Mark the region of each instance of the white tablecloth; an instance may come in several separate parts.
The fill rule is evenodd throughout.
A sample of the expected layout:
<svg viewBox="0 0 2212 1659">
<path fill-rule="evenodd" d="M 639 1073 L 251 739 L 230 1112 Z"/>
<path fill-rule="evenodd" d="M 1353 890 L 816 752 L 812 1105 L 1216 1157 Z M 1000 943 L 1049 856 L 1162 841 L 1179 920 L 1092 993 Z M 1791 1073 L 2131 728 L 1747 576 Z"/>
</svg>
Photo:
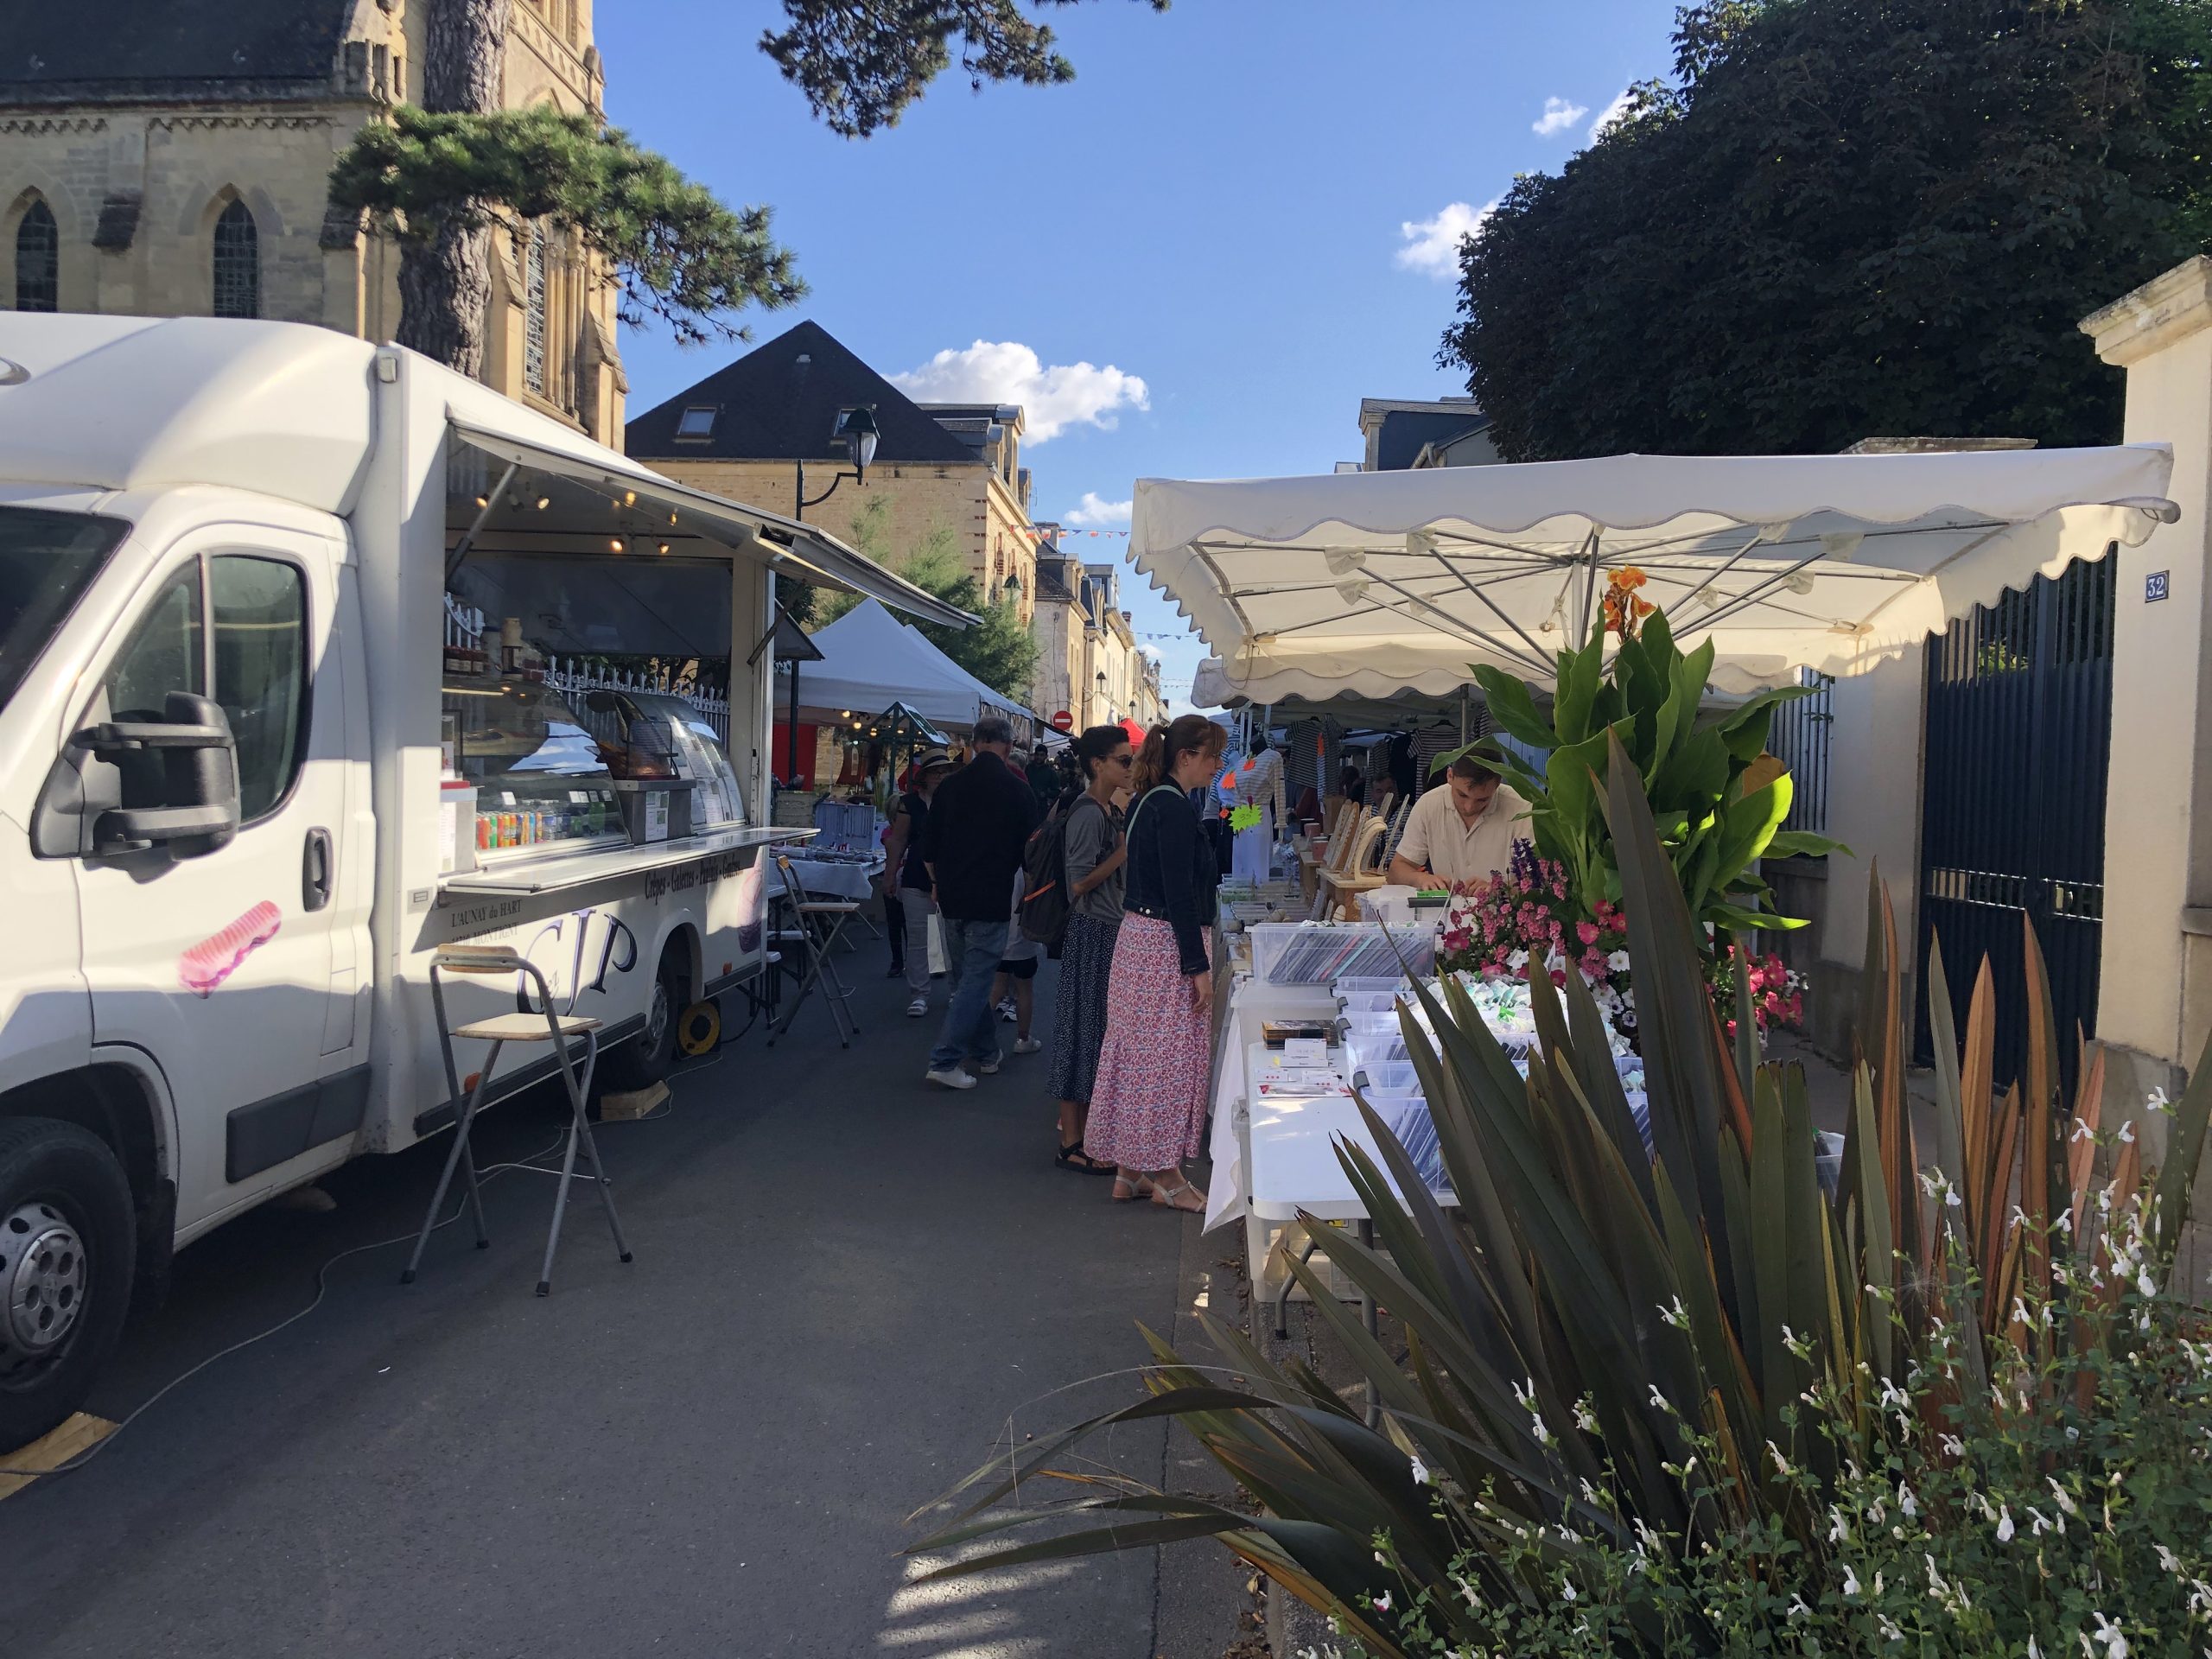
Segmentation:
<svg viewBox="0 0 2212 1659">
<path fill-rule="evenodd" d="M 1261 987 L 1248 978 L 1240 980 L 1231 993 L 1227 1042 L 1215 1087 L 1210 1150 L 1212 1164 L 1205 1230 L 1228 1221 L 1250 1217 L 1274 1226 L 1293 1220 L 1300 1208 L 1323 1220 L 1362 1219 L 1366 1214 L 1336 1154 L 1338 1138 L 1360 1147 L 1389 1173 L 1365 1120 L 1349 1096 L 1249 1098 L 1249 1046 L 1260 1040 L 1262 1017 L 1302 1016 L 1316 1006 L 1313 988 Z M 1276 1003 L 1264 1016 L 1253 1014 L 1255 1006 Z"/>
<path fill-rule="evenodd" d="M 803 887 L 810 893 L 865 902 L 874 894 L 874 881 L 885 867 L 880 856 L 868 863 L 817 861 L 795 857 L 789 861 Z"/>
</svg>

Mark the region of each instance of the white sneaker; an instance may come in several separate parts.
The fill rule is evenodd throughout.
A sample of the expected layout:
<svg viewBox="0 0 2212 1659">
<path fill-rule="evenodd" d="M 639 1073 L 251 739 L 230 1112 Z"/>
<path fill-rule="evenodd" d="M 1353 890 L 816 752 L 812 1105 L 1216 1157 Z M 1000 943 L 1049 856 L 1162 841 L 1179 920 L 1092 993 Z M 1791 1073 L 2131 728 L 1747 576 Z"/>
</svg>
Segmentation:
<svg viewBox="0 0 2212 1659">
<path fill-rule="evenodd" d="M 1040 1041 L 1032 1037 L 1022 1037 L 1017 1039 L 1013 1046 L 1013 1052 L 1018 1055 L 1032 1054 L 1040 1052 L 1044 1046 Z"/>
<path fill-rule="evenodd" d="M 925 1081 L 952 1090 L 966 1090 L 976 1087 L 976 1078 L 956 1065 L 945 1068 L 933 1068 L 925 1073 Z"/>
<path fill-rule="evenodd" d="M 1014 1003 L 1010 999 L 995 1005 L 998 1016 L 1001 1021 L 1010 1023 L 1018 1022 L 1018 1011 Z"/>
<path fill-rule="evenodd" d="M 972 1062 L 977 1072 L 986 1075 L 996 1074 L 1000 1070 L 1002 1063 L 1002 1055 L 995 1054 L 990 1058 Z"/>
<path fill-rule="evenodd" d="M 930 1002 L 926 995 L 915 996 L 908 1005 L 906 1012 L 908 1017 L 918 1018 L 926 1016 L 930 1010 Z"/>
</svg>

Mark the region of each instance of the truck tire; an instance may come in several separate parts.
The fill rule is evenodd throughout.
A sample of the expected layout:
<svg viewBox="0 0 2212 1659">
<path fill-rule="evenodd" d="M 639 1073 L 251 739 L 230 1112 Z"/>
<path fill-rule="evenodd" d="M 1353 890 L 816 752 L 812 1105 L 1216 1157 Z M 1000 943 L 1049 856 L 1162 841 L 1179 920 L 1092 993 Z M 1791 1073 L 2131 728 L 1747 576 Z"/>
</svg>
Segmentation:
<svg viewBox="0 0 2212 1659">
<path fill-rule="evenodd" d="M 645 1029 L 602 1055 L 597 1071 L 606 1090 L 621 1093 L 643 1089 L 667 1077 L 677 1058 L 678 1018 L 688 1005 L 682 952 L 674 940 L 664 950 L 657 969 L 653 993 L 646 1012 Z"/>
<path fill-rule="evenodd" d="M 77 1410 L 118 1344 L 132 1296 L 136 1250 L 133 1204 L 124 1173 L 106 1144 L 83 1128 L 58 1120 L 28 1117 L 0 1121 L 0 1454 L 26 1446 L 61 1424 Z"/>
</svg>

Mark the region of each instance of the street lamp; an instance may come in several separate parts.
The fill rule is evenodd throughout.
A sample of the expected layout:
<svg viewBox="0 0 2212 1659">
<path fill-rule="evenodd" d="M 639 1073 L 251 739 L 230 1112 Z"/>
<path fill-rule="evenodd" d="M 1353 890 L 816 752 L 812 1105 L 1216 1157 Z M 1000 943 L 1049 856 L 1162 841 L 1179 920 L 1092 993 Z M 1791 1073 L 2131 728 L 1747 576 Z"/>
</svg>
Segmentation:
<svg viewBox="0 0 2212 1659">
<path fill-rule="evenodd" d="M 808 508 L 827 501 L 846 478 L 863 483 L 866 471 L 875 457 L 880 433 L 871 406 L 852 406 L 841 410 L 833 429 L 832 443 L 842 442 L 854 465 L 853 469 L 837 471 L 826 490 L 810 499 L 805 494 L 804 458 L 796 459 L 795 517 L 801 517 Z"/>
<path fill-rule="evenodd" d="M 1004 601 L 1018 608 L 1022 588 L 1018 575 L 1009 574 L 1004 580 L 1001 591 Z"/>
</svg>

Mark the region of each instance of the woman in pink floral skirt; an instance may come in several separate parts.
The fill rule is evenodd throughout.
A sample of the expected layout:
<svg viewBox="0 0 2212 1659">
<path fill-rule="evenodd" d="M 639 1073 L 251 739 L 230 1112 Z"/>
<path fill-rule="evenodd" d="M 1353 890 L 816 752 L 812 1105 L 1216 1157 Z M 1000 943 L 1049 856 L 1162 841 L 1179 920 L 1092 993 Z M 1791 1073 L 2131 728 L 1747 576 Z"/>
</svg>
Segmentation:
<svg viewBox="0 0 2212 1659">
<path fill-rule="evenodd" d="M 1221 760 L 1226 733 L 1212 721 L 1192 714 L 1150 732 L 1136 760 L 1127 836 L 1125 914 L 1114 953 L 1108 996 L 1109 1020 L 1084 1139 L 1090 1155 L 1117 1165 L 1112 1197 L 1124 1202 L 1148 1195 L 1156 1205 L 1203 1212 L 1206 1197 L 1182 1177 L 1181 1162 L 1198 1152 L 1207 1103 L 1213 982 L 1209 942 L 1216 915 L 1219 864 L 1187 792 L 1204 785 Z"/>
</svg>

